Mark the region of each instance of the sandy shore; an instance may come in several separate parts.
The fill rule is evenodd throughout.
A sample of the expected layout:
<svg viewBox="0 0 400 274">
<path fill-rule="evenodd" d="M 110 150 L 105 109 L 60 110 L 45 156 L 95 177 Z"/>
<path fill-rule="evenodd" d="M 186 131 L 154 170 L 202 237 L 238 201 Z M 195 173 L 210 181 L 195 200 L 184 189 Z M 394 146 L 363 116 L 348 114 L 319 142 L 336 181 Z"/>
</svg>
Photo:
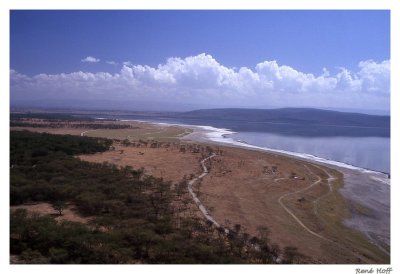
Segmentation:
<svg viewBox="0 0 400 274">
<path fill-rule="evenodd" d="M 390 179 L 388 179 L 386 174 L 352 166 L 346 164 L 319 158 L 311 155 L 295 155 L 298 153 L 293 153 L 264 148 L 253 146 L 243 142 L 232 140 L 229 136 L 232 132 L 226 129 L 217 129 L 210 127 L 191 127 L 195 131 L 182 139 L 245 149 L 252 150 L 270 152 L 295 158 L 305 161 L 325 166 L 338 171 L 343 174 L 343 185 L 339 190 L 345 199 L 350 215 L 343 220 L 343 224 L 361 232 L 376 246 L 386 254 L 390 256 Z"/>
<path fill-rule="evenodd" d="M 350 206 L 350 209 L 352 213 L 351 217 L 344 220 L 344 224 L 363 232 L 371 241 L 387 254 L 390 255 L 390 186 L 374 179 L 374 175 L 362 172 L 341 168 L 335 168 L 344 174 L 344 186 L 340 189 L 340 193 L 348 200 L 350 204 L 354 202 L 358 203 L 364 206 L 365 210 L 357 210 Z"/>
</svg>

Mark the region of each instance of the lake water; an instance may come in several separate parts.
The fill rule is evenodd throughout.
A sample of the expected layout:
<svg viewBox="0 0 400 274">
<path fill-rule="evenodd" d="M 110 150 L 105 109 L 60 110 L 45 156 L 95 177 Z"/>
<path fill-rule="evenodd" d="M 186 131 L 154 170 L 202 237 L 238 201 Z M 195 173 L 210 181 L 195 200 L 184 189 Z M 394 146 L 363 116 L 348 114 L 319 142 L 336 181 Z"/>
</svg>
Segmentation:
<svg viewBox="0 0 400 274">
<path fill-rule="evenodd" d="M 390 173 L 390 138 L 374 137 L 313 137 L 287 136 L 263 132 L 240 132 L 228 136 L 236 140 L 240 140 L 253 145 L 275 149 L 301 153 L 311 154 L 319 157 L 344 163 L 372 170 Z"/>
<path fill-rule="evenodd" d="M 390 128 L 361 127 L 326 125 L 314 125 L 253 122 L 249 122 L 214 119 L 193 119 L 181 118 L 147 117 L 143 116 L 137 117 L 132 115 L 113 117 L 120 119 L 134 119 L 155 122 L 169 123 L 186 125 L 209 126 L 227 129 L 236 133 L 227 136 L 237 141 L 240 140 L 252 145 L 291 152 L 309 154 L 326 159 L 348 164 L 358 167 L 388 173 L 390 174 Z"/>
<path fill-rule="evenodd" d="M 187 119 L 178 119 L 150 117 L 115 117 L 119 119 L 139 120 L 157 123 L 177 124 L 184 125 L 199 129 L 186 137 L 190 140 L 208 140 L 252 148 L 265 148 L 282 153 L 282 152 L 320 163 L 324 163 L 343 172 L 345 184 L 340 193 L 348 200 L 360 204 L 369 210 L 369 216 L 352 211 L 350 216 L 343 221 L 346 225 L 362 232 L 374 244 L 386 253 L 390 255 L 390 179 L 381 172 L 390 173 L 390 128 L 382 128 L 303 125 L 295 124 L 261 123 L 246 123 L 234 121 Z M 371 172 L 367 170 L 373 170 L 378 172 Z"/>
</svg>

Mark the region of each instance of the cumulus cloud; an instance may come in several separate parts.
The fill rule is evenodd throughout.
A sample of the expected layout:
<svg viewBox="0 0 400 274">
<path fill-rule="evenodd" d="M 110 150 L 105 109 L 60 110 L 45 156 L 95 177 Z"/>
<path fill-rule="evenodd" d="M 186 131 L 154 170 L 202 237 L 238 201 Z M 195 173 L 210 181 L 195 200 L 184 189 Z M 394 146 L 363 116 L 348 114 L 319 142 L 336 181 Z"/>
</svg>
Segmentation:
<svg viewBox="0 0 400 274">
<path fill-rule="evenodd" d="M 100 59 L 94 58 L 96 57 L 89 56 L 85 57 L 87 58 L 81 59 L 81 62 L 94 63 L 100 62 Z"/>
<path fill-rule="evenodd" d="M 185 103 L 192 102 L 205 104 L 211 103 L 228 106 L 261 106 L 265 105 L 274 106 L 352 107 L 369 108 L 389 108 L 390 80 L 390 61 L 375 62 L 371 60 L 361 61 L 358 65 L 358 71 L 354 72 L 342 67 L 335 75 L 323 67 L 321 75 L 316 75 L 302 72 L 286 65 L 281 65 L 276 61 L 265 61 L 258 64 L 252 69 L 247 67 L 235 68 L 230 68 L 221 64 L 211 56 L 206 54 L 200 54 L 184 58 L 174 57 L 155 67 L 124 62 L 119 72 L 114 74 L 103 72 L 91 73 L 82 71 L 65 74 L 41 74 L 33 76 L 24 75 L 12 70 L 10 75 L 12 95 L 16 98 L 36 97 L 41 98 L 61 98 L 72 99 L 79 94 L 79 98 L 86 99 L 107 99 L 174 101 Z M 95 60 L 99 60 L 90 56 L 84 59 Z"/>
<path fill-rule="evenodd" d="M 371 60 L 366 60 L 368 61 L 363 61 L 359 63 L 360 72 L 358 74 L 362 81 L 362 86 L 361 88 L 367 92 L 388 94 L 390 90 L 390 61 L 384 61 L 380 64 L 375 62 Z"/>
</svg>

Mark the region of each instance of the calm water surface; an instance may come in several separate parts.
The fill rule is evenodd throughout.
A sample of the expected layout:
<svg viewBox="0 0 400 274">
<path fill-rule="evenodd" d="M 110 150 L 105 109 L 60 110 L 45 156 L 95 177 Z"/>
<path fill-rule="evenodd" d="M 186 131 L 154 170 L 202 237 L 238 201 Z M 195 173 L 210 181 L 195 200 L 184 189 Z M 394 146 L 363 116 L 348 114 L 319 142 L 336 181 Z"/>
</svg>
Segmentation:
<svg viewBox="0 0 400 274">
<path fill-rule="evenodd" d="M 253 145 L 301 153 L 311 154 L 320 157 L 345 163 L 360 167 L 383 172 L 390 173 L 390 138 L 374 137 L 313 137 L 287 136 L 263 132 L 241 132 L 228 136 L 236 140 L 241 140 Z"/>
<path fill-rule="evenodd" d="M 227 120 L 209 119 L 180 119 L 174 118 L 152 117 L 119 116 L 113 118 L 124 119 L 138 119 L 153 122 L 175 123 L 185 125 L 197 125 L 212 126 L 218 128 L 226 128 L 237 133 L 228 136 L 236 140 L 241 140 L 246 142 L 251 145 L 300 153 L 310 154 L 327 159 L 345 163 L 359 167 L 382 172 L 390 173 L 390 128 L 351 127 L 326 125 L 285 124 L 279 123 L 259 123 Z"/>
</svg>

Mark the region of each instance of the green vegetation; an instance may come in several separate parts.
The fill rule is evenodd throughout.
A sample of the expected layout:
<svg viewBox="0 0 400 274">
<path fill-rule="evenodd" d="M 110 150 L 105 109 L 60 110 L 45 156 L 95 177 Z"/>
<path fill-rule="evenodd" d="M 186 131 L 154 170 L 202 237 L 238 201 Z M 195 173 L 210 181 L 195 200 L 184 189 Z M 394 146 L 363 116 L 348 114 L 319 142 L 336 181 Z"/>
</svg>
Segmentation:
<svg viewBox="0 0 400 274">
<path fill-rule="evenodd" d="M 63 210 L 67 208 L 67 204 L 63 201 L 60 200 L 58 201 L 53 202 L 52 207 L 56 210 L 58 211 L 60 216 L 62 215 Z"/>
<path fill-rule="evenodd" d="M 112 143 L 112 141 L 107 139 L 97 139 L 85 137 L 66 135 L 53 135 L 45 133 L 34 133 L 26 131 L 12 131 L 10 135 L 10 158 L 11 168 L 16 167 L 16 169 L 12 169 L 12 174 L 15 174 L 19 172 L 23 174 L 30 174 L 29 170 L 22 170 L 29 165 L 30 169 L 37 167 L 32 165 L 38 164 L 38 169 L 35 169 L 34 173 L 43 166 L 50 164 L 49 161 L 64 161 L 68 155 L 69 156 L 79 154 L 91 154 L 91 153 L 107 151 Z"/>
<path fill-rule="evenodd" d="M 93 118 L 85 116 L 75 115 L 71 114 L 55 113 L 10 113 L 10 127 L 20 127 L 43 128 L 66 128 L 89 129 L 136 129 L 139 127 L 134 127 L 128 124 L 114 123 L 115 119 L 108 119 L 97 121 Z"/>
<path fill-rule="evenodd" d="M 64 122 L 57 121 L 57 122 L 44 122 L 37 123 L 33 122 L 15 121 L 11 121 L 10 123 L 10 127 L 21 127 L 44 128 L 64 128 L 97 129 L 128 129 L 137 128 L 127 124 L 105 123 L 81 123 L 83 122 L 75 123 L 71 123 L 67 124 Z"/>
<path fill-rule="evenodd" d="M 246 233 L 241 231 L 240 225 L 236 225 L 228 234 L 197 217 L 197 211 L 190 207 L 185 199 L 185 180 L 173 187 L 162 179 L 144 175 L 142 170 L 134 170 L 130 167 L 121 168 L 107 163 L 98 164 L 82 161 L 73 156 L 82 153 L 93 153 L 107 150 L 111 144 L 111 140 L 76 136 L 42 134 L 23 131 L 11 132 L 11 188 L 10 199 L 12 206 L 29 202 L 49 202 L 61 214 L 67 203 L 74 204 L 81 215 L 91 216 L 93 220 L 87 225 L 64 221 L 59 223 L 51 216 L 32 215 L 21 209 L 12 211 L 10 225 L 10 253 L 16 255 L 19 263 L 259 263 L 274 263 L 280 254 L 278 247 L 270 244 L 266 229 L 260 230 L 260 237 L 251 237 Z M 283 262 L 291 263 L 302 257 L 292 249 L 283 253 Z"/>
<path fill-rule="evenodd" d="M 15 121 L 27 119 L 40 119 L 46 121 L 93 121 L 94 119 L 90 117 L 75 115 L 71 114 L 57 113 L 31 113 L 27 112 L 29 113 L 11 113 L 10 116 L 10 120 L 15 120 Z"/>
</svg>

